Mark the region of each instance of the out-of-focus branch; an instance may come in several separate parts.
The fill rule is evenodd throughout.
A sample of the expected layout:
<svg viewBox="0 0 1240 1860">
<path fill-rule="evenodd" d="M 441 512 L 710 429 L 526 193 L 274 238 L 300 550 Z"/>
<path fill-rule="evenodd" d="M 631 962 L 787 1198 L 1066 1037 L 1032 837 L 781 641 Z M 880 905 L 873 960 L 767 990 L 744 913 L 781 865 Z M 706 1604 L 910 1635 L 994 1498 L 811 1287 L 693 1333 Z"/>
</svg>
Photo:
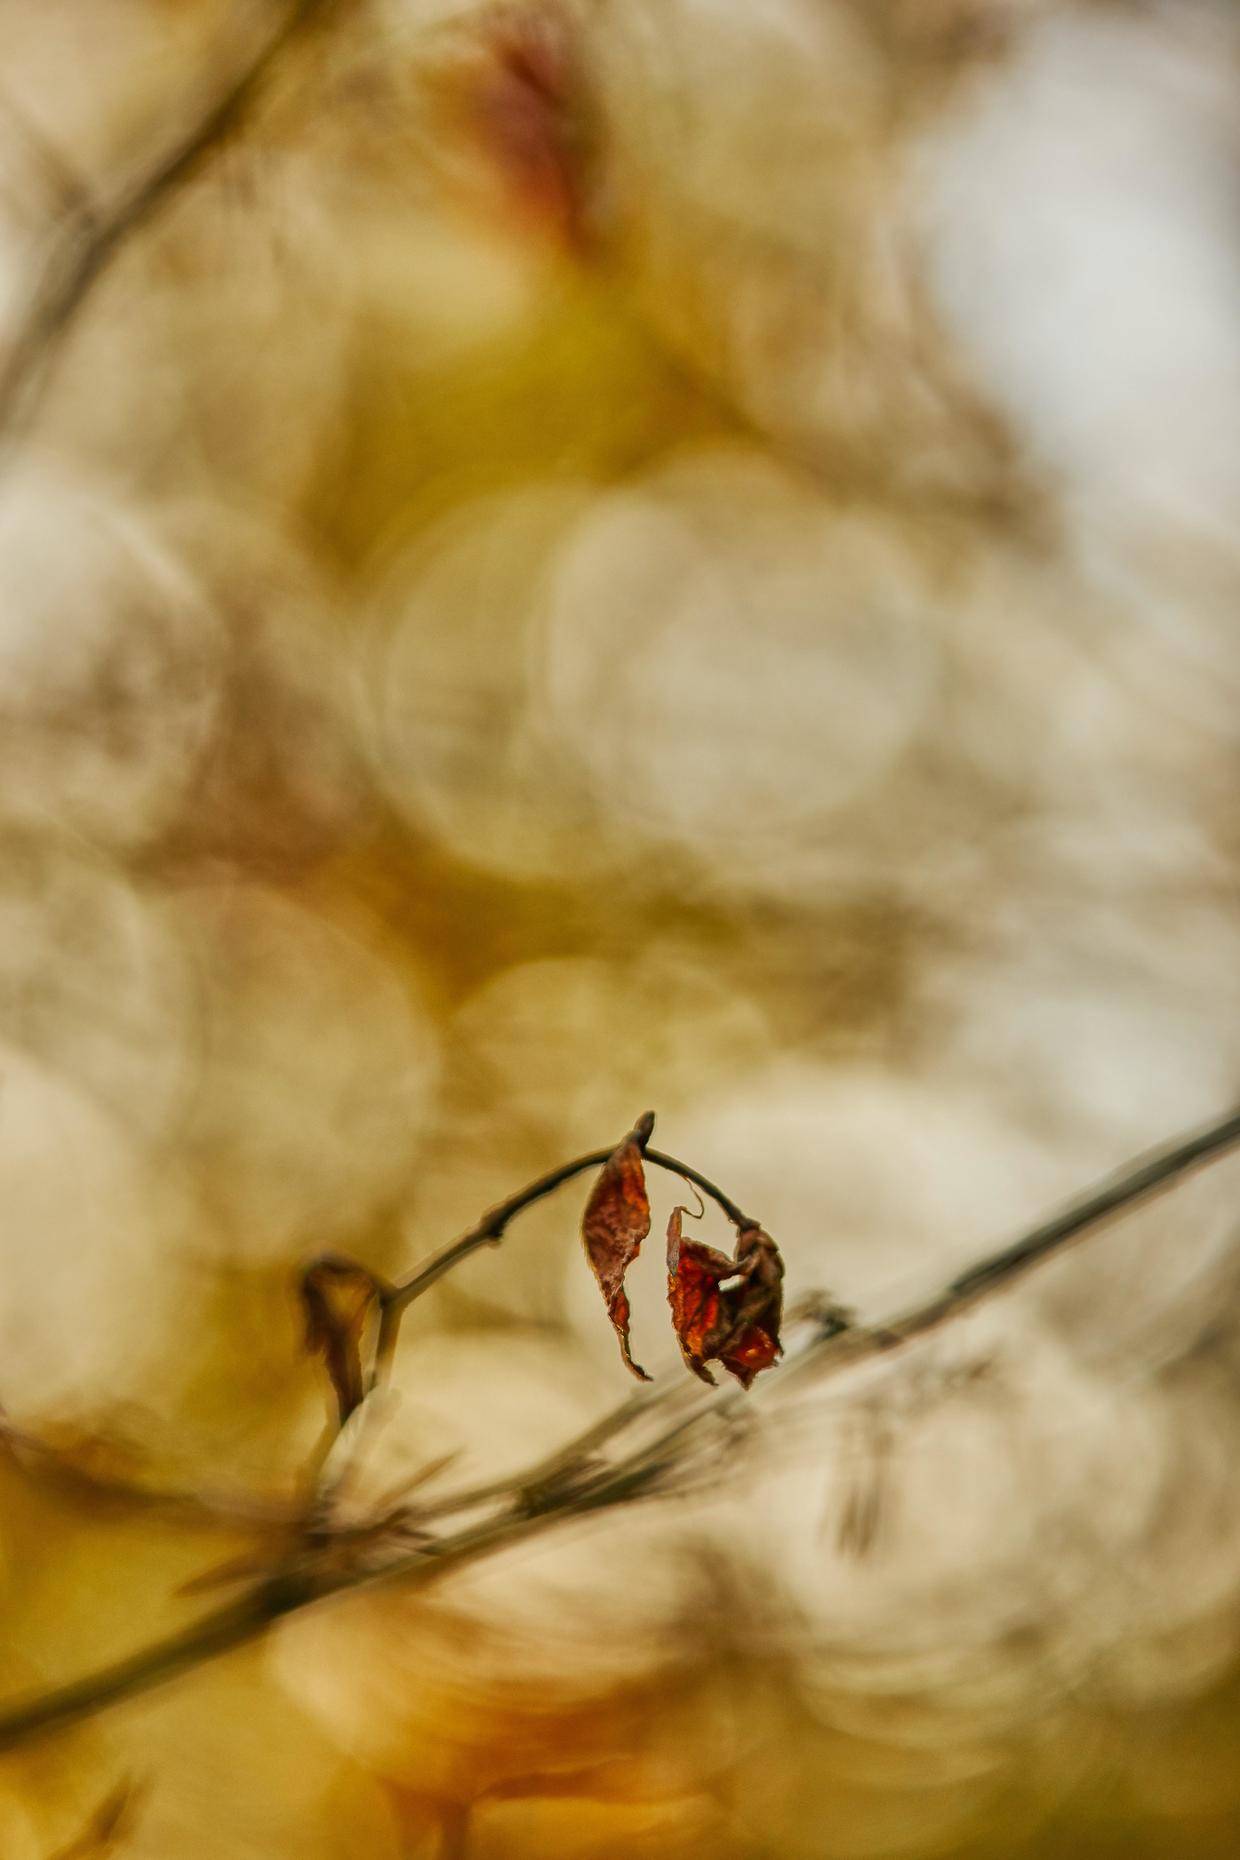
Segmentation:
<svg viewBox="0 0 1240 1860">
<path fill-rule="evenodd" d="M 96 1808 L 82 1832 L 66 1847 L 59 1849 L 53 1860 L 100 1860 L 116 1851 L 117 1843 L 124 1838 L 131 1827 L 140 1792 L 131 1781 L 125 1780 L 113 1789 Z"/>
<path fill-rule="evenodd" d="M 87 1500 L 103 1507 L 116 1506 L 128 1510 L 148 1510 L 168 1520 L 196 1525 L 212 1525 L 247 1533 L 288 1529 L 298 1522 L 293 1503 L 241 1490 L 174 1488 L 143 1483 L 140 1474 L 111 1466 L 95 1455 L 100 1442 L 92 1439 L 70 1444 L 37 1437 L 9 1423 L 0 1410 L 0 1454 L 51 1490 L 62 1492 L 69 1500 Z"/>
<path fill-rule="evenodd" d="M 6 357 L 0 363 L 0 443 L 6 453 L 29 425 L 58 352 L 79 310 L 129 237 L 150 220 L 171 195 L 192 179 L 251 110 L 280 57 L 333 0 L 291 0 L 265 29 L 254 48 L 222 86 L 212 88 L 206 96 L 185 102 L 186 124 L 152 162 L 120 188 L 110 201 L 80 195 L 70 204 Z"/>
<path fill-rule="evenodd" d="M 173 1636 L 108 1667 L 0 1713 L 0 1749 L 83 1720 L 261 1635 L 281 1617 L 344 1592 L 392 1580 L 423 1589 L 455 1570 L 574 1518 L 670 1488 L 704 1463 L 685 1443 L 700 1436 L 707 1454 L 710 1423 L 727 1422 L 747 1399 L 739 1388 L 710 1392 L 678 1386 L 667 1393 L 638 1394 L 551 1457 L 509 1482 L 468 1490 L 418 1513 L 420 1525 L 453 1514 L 468 1519 L 458 1528 L 351 1568 L 333 1560 L 333 1545 L 308 1542 L 300 1561 L 286 1566 L 246 1595 Z M 1068 1207 L 951 1281 L 941 1292 L 877 1325 L 852 1325 L 827 1304 L 804 1320 L 804 1338 L 765 1379 L 768 1393 L 804 1376 L 820 1380 L 845 1373 L 929 1334 L 1132 1207 L 1160 1192 L 1240 1144 L 1239 1108 L 1109 1178 Z M 600 1448 L 651 1423 L 643 1438 L 612 1461 L 600 1458 Z M 593 1156 L 555 1174 L 560 1181 L 594 1164 Z"/>
</svg>

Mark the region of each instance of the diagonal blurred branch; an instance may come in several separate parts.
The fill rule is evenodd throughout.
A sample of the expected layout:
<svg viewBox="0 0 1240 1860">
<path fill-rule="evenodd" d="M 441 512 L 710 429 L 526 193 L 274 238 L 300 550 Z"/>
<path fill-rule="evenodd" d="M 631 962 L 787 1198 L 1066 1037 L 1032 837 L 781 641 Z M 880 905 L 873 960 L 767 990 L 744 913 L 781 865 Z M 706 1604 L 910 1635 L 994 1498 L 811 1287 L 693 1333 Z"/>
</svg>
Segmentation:
<svg viewBox="0 0 1240 1860">
<path fill-rule="evenodd" d="M 154 216 L 169 197 L 191 180 L 250 112 L 280 57 L 330 4 L 332 0 L 290 0 L 230 78 L 188 107 L 189 122 L 149 165 L 121 187 L 110 202 L 80 194 L 70 204 L 6 357 L 0 363 L 0 443 L 9 450 L 30 424 L 60 348 L 82 306 L 128 239 Z"/>
<path fill-rule="evenodd" d="M 0 1750 L 85 1719 L 260 1636 L 278 1619 L 342 1592 L 394 1580 L 422 1589 L 460 1568 L 568 1520 L 670 1488 L 687 1463 L 683 1444 L 713 1421 L 726 1420 L 749 1398 L 739 1388 L 705 1393 L 696 1389 L 687 1398 L 679 1391 L 631 1398 L 552 1457 L 506 1485 L 475 1488 L 422 1515 L 422 1523 L 434 1516 L 483 1514 L 440 1537 L 426 1537 L 364 1567 L 342 1567 L 332 1561 L 332 1546 L 309 1543 L 302 1557 L 235 1602 L 119 1662 L 0 1713 Z M 810 1315 L 804 1339 L 767 1378 L 767 1391 L 809 1374 L 821 1382 L 922 1338 L 1138 1204 L 1156 1195 L 1240 1144 L 1240 1108 L 1128 1166 L 1010 1245 L 997 1250 L 929 1299 L 877 1325 L 850 1325 L 829 1305 Z M 653 1419 L 656 1430 L 617 1459 L 600 1463 L 598 1448 Z"/>
</svg>

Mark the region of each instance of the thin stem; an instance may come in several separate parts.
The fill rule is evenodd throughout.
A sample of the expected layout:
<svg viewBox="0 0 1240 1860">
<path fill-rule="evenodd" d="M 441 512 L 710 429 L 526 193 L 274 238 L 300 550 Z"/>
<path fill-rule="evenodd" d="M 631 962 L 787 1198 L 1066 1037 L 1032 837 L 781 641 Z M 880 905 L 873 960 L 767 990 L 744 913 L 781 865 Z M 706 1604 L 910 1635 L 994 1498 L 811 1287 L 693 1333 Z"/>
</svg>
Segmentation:
<svg viewBox="0 0 1240 1860">
<path fill-rule="evenodd" d="M 1240 1138 L 1240 1109 L 1231 1115 L 1201 1128 L 1194 1134 L 1151 1152 L 1143 1162 L 1125 1165 L 1087 1195 L 1017 1240 L 1013 1245 L 958 1276 L 950 1288 L 956 1297 L 971 1296 L 992 1283 L 1007 1281 L 1083 1233 L 1100 1225 L 1108 1218 L 1156 1194 L 1172 1180 L 1179 1179 L 1236 1145 Z"/>
<path fill-rule="evenodd" d="M 508 1484 L 459 1495 L 458 1510 L 494 1501 L 494 1513 L 438 1539 L 396 1552 L 382 1565 L 340 1573 L 308 1567 L 288 1572 L 184 1631 L 107 1668 L 0 1714 L 0 1749 L 8 1749 L 34 1736 L 90 1717 L 262 1634 L 275 1620 L 338 1593 L 401 1579 L 421 1589 L 453 1571 L 562 1522 L 664 1489 L 681 1445 L 700 1422 L 733 1414 L 748 1399 L 738 1388 L 697 1397 L 653 1437 L 609 1465 L 598 1467 L 591 1458 L 598 1446 L 640 1420 L 675 1404 L 675 1397 L 632 1398 L 587 1431 L 559 1455 L 531 1467 Z M 986 1257 L 935 1295 L 880 1324 L 842 1329 L 831 1313 L 815 1324 L 807 1341 L 765 1378 L 772 1395 L 808 1370 L 819 1380 L 842 1374 L 921 1337 L 1008 1286 L 1059 1251 L 1230 1150 L 1240 1142 L 1240 1108 L 1130 1166 L 1009 1245 Z M 594 1164 L 591 1156 L 556 1173 L 557 1183 Z M 550 1193 L 547 1177 L 534 1189 Z M 527 1206 L 530 1190 L 513 1200 Z"/>
<path fill-rule="evenodd" d="M 201 1515 L 243 1528 L 293 1528 L 309 1509 L 320 1512 L 324 1495 L 321 1485 L 322 1468 L 341 1429 L 337 1423 L 329 1425 L 314 1452 L 304 1478 L 311 1498 L 300 1507 L 234 1495 L 152 1490 L 76 1467 L 43 1443 L 24 1437 L 0 1424 L 0 1449 L 7 1447 L 38 1456 L 52 1475 L 69 1485 L 176 1514 Z M 613 1150 L 593 1150 L 545 1174 L 486 1212 L 472 1228 L 422 1262 L 402 1279 L 390 1284 L 373 1274 L 379 1321 L 374 1357 L 365 1385 L 367 1397 L 389 1374 L 404 1310 L 448 1272 L 483 1246 L 498 1244 L 513 1218 L 583 1172 L 604 1166 Z M 649 1391 L 639 1394 L 549 1460 L 536 1473 L 540 1482 L 560 1472 L 566 1452 L 580 1455 L 611 1438 L 656 1399 Z M 755 1225 L 717 1185 L 678 1158 L 645 1147 L 645 1160 L 700 1187 L 738 1228 Z M 477 1504 L 494 1494 L 484 1487 L 469 1503 Z M 471 1508 L 465 1502 L 449 1501 L 448 1512 Z M 439 1504 L 431 1515 L 441 1516 L 446 1506 Z"/>
<path fill-rule="evenodd" d="M 84 1498 L 101 1504 L 148 1509 L 169 1518 L 246 1532 L 285 1531 L 297 1525 L 300 1513 L 294 1503 L 239 1490 L 182 1489 L 148 1486 L 87 1462 L 78 1464 L 70 1452 L 19 1431 L 0 1418 L 0 1454 L 71 1499 Z"/>
<path fill-rule="evenodd" d="M 555 1168 L 487 1211 L 473 1227 L 431 1256 L 402 1279 L 378 1291 L 380 1317 L 370 1389 L 385 1378 L 390 1368 L 398 1339 L 400 1320 L 407 1307 L 471 1254 L 485 1246 L 499 1244 L 513 1219 L 586 1171 L 605 1166 L 614 1149 L 595 1150 Z M 712 1199 L 738 1230 L 755 1225 L 717 1184 L 676 1157 L 647 1147 L 654 1120 L 653 1113 L 647 1113 L 636 1126 L 646 1161 L 688 1180 Z"/>
<path fill-rule="evenodd" d="M 665 1170 L 680 1176 L 692 1184 L 716 1202 L 730 1222 L 740 1230 L 760 1225 L 748 1216 L 708 1178 L 695 1169 L 676 1158 L 648 1148 L 645 1153 L 648 1161 Z"/>
<path fill-rule="evenodd" d="M 504 1498 L 529 1503 L 556 1490 L 564 1490 L 590 1472 L 599 1448 L 678 1399 L 683 1399 L 686 1392 L 683 1385 L 657 1390 L 645 1384 L 629 1398 L 540 1461 L 527 1468 L 515 1482 L 511 1476 L 445 1496 L 417 1509 L 416 1518 L 419 1525 L 472 1510 Z"/>
<path fill-rule="evenodd" d="M 290 1588 L 281 1595 L 263 1589 L 204 1618 L 182 1631 L 100 1670 L 86 1678 L 55 1689 L 0 1719 L 0 1748 L 9 1748 L 32 1736 L 55 1731 L 147 1691 L 256 1637 L 290 1609 L 304 1604 L 307 1597 Z"/>
<path fill-rule="evenodd" d="M 499 1243 L 512 1219 L 577 1176 L 605 1164 L 614 1152 L 610 1149 L 592 1151 L 554 1169 L 486 1212 L 476 1225 L 436 1253 L 391 1288 L 382 1301 L 388 1309 L 402 1310 L 465 1258 L 483 1246 Z M 679 1159 L 647 1147 L 643 1152 L 648 1163 L 687 1179 L 713 1199 L 731 1222 L 739 1227 L 753 1225 L 724 1191 L 706 1177 Z"/>
</svg>

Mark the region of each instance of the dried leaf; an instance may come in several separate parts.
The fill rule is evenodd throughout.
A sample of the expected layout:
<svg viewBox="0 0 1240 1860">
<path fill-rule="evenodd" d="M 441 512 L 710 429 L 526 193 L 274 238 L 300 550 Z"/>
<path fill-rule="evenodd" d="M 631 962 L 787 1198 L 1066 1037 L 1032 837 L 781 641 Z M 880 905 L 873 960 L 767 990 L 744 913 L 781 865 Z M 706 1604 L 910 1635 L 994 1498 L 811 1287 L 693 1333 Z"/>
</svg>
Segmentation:
<svg viewBox="0 0 1240 1860">
<path fill-rule="evenodd" d="M 362 1401 L 365 1393 L 360 1349 L 366 1322 L 379 1291 L 374 1276 L 355 1262 L 333 1255 L 324 1255 L 303 1271 L 300 1289 L 306 1322 L 306 1347 L 309 1352 L 322 1355 L 336 1396 L 341 1427 Z"/>
<path fill-rule="evenodd" d="M 781 1352 L 779 1335 L 782 1312 L 783 1263 L 776 1245 L 758 1226 L 748 1226 L 739 1232 L 733 1258 L 701 1242 L 683 1238 L 683 1207 L 674 1208 L 668 1226 L 668 1294 L 677 1336 L 686 1365 L 703 1381 L 715 1383 L 706 1363 L 716 1360 L 747 1389 L 761 1370 L 771 1366 Z"/>
<path fill-rule="evenodd" d="M 667 1239 L 668 1291 L 676 1333 L 686 1365 L 702 1380 L 714 1386 L 715 1378 L 705 1367 L 706 1358 L 715 1356 L 714 1342 L 719 1326 L 722 1301 L 719 1284 L 734 1274 L 735 1266 L 726 1256 L 706 1244 L 684 1239 L 682 1229 L 684 1207 L 676 1206 L 671 1213 Z"/>
<path fill-rule="evenodd" d="M 493 17 L 484 47 L 485 55 L 470 84 L 468 118 L 479 145 L 503 183 L 503 197 L 509 212 L 532 228 L 543 228 L 569 249 L 584 250 L 589 238 L 590 201 L 597 153 L 594 121 L 577 44 L 561 11 L 540 3 L 514 7 Z"/>
<path fill-rule="evenodd" d="M 647 1114 L 606 1162 L 592 1190 L 583 1216 L 582 1235 L 586 1253 L 607 1305 L 608 1312 L 619 1341 L 624 1363 L 641 1380 L 651 1380 L 645 1371 L 632 1359 L 629 1341 L 630 1306 L 624 1289 L 624 1277 L 650 1230 L 651 1216 L 644 1175 L 643 1150 L 653 1127 L 653 1114 Z"/>
</svg>

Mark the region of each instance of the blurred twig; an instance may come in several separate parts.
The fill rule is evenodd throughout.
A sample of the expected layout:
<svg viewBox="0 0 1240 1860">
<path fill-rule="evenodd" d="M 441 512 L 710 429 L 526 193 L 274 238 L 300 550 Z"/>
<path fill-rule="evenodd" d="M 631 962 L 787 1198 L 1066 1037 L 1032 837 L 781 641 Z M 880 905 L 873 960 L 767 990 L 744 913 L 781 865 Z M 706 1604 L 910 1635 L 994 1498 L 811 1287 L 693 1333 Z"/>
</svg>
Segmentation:
<svg viewBox="0 0 1240 1860">
<path fill-rule="evenodd" d="M 125 1780 L 110 1792 L 92 1814 L 85 1828 L 68 1846 L 58 1850 L 53 1860 L 100 1860 L 114 1852 L 117 1842 L 128 1833 L 141 1792 L 131 1781 Z"/>
<path fill-rule="evenodd" d="M 208 1525 L 249 1533 L 288 1529 L 296 1525 L 300 1516 L 292 1500 L 283 1501 L 238 1489 L 234 1491 L 167 1487 L 144 1483 L 139 1473 L 109 1464 L 106 1455 L 97 1451 L 111 1444 L 97 1438 L 68 1443 L 32 1435 L 9 1423 L 0 1409 L 0 1454 L 43 1484 L 73 1500 L 88 1500 L 94 1504 L 152 1511 L 169 1520 Z"/>
<path fill-rule="evenodd" d="M 636 1395 L 554 1455 L 510 1481 L 464 1491 L 418 1514 L 420 1523 L 454 1514 L 467 1518 L 457 1529 L 395 1548 L 360 1567 L 333 1561 L 333 1544 L 308 1540 L 303 1555 L 227 1607 L 105 1669 L 0 1713 L 0 1750 L 89 1717 L 259 1636 L 280 1618 L 342 1592 L 394 1580 L 422 1589 L 454 1571 L 561 1523 L 667 1488 L 695 1462 L 686 1442 L 710 1439 L 709 1424 L 729 1421 L 751 1400 L 740 1388 L 711 1392 L 677 1385 L 666 1392 Z M 846 1323 L 834 1306 L 824 1305 L 804 1320 L 804 1338 L 766 1378 L 767 1393 L 808 1375 L 820 1381 L 891 1353 L 939 1328 L 1130 1208 L 1169 1187 L 1240 1143 L 1240 1109 L 1132 1164 L 1011 1244 L 989 1255 L 927 1300 L 873 1326 Z M 601 1151 L 533 1184 L 534 1198 L 607 1158 Z M 654 1427 L 616 1459 L 604 1460 L 599 1449 L 651 1422 Z"/>
<path fill-rule="evenodd" d="M 333 0 L 291 0 L 262 35 L 253 51 L 224 82 L 187 108 L 189 122 L 149 165 L 123 185 L 109 201 L 79 191 L 68 200 L 52 248 L 0 370 L 0 445 L 9 450 L 29 425 L 56 356 L 79 310 L 129 237 L 151 219 L 166 200 L 195 175 L 252 108 L 279 57 Z"/>
</svg>

